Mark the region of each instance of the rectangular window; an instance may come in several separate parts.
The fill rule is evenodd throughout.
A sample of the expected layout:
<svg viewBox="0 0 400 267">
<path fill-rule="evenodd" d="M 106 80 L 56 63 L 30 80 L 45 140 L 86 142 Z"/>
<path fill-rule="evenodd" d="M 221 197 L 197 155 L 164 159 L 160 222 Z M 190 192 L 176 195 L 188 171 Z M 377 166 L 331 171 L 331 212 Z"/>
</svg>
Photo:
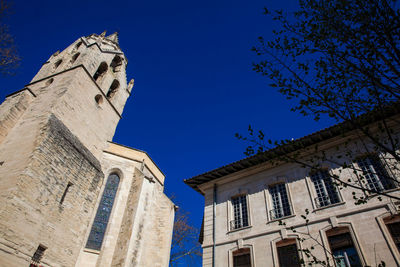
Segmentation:
<svg viewBox="0 0 400 267">
<path fill-rule="evenodd" d="M 368 188 L 375 191 L 379 192 L 390 189 L 394 188 L 394 185 L 391 179 L 379 158 L 376 156 L 370 156 L 357 160 L 356 162 L 362 173 L 361 178 L 362 180 L 366 181 Z"/>
<path fill-rule="evenodd" d="M 234 220 L 231 221 L 231 229 L 237 229 L 248 226 L 249 225 L 248 218 L 247 204 L 246 197 L 244 194 L 243 196 L 239 196 L 234 198 L 232 198 L 232 202 L 233 210 Z"/>
<path fill-rule="evenodd" d="M 285 184 L 276 184 L 278 185 L 271 186 L 269 187 L 269 191 L 271 195 L 273 209 L 270 211 L 271 219 L 276 219 L 284 217 L 291 215 L 291 208 L 290 206 Z"/>
<path fill-rule="evenodd" d="M 243 248 L 233 252 L 233 267 L 251 267 L 251 262 L 250 249 L 248 248 Z"/>
<path fill-rule="evenodd" d="M 332 179 L 329 175 L 328 171 L 324 170 L 311 174 L 311 179 L 314 185 L 317 195 L 315 201 L 318 208 L 326 206 L 337 203 L 339 202 L 339 198 L 337 190 L 332 181 Z"/>
<path fill-rule="evenodd" d="M 287 239 L 280 241 L 277 245 L 278 259 L 279 263 L 279 267 L 300 267 L 300 261 L 299 254 L 297 246 L 296 241 L 295 239 Z"/>
<path fill-rule="evenodd" d="M 400 253 L 400 222 L 398 221 L 399 222 L 389 223 L 387 225 L 388 229 L 396 246 Z"/>
<path fill-rule="evenodd" d="M 38 265 L 41 261 L 44 255 L 44 253 L 47 248 L 45 246 L 41 245 L 39 245 L 37 249 L 31 259 L 31 263 L 30 266 L 34 267 L 38 266 Z"/>
<path fill-rule="evenodd" d="M 345 227 L 341 228 L 330 230 L 330 234 L 328 230 L 327 232 L 329 245 L 330 245 L 332 255 L 335 261 L 336 266 L 340 266 L 347 267 L 349 266 L 360 267 L 362 266 L 356 249 L 353 242 L 351 235 Z"/>
</svg>

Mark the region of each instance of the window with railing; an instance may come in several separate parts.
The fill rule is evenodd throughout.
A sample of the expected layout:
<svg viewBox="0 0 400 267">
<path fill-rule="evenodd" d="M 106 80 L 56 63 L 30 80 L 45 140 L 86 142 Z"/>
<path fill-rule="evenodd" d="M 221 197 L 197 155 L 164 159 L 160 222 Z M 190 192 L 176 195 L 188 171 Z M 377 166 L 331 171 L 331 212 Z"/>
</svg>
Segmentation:
<svg viewBox="0 0 400 267">
<path fill-rule="evenodd" d="M 270 211 L 270 216 L 272 220 L 277 219 L 284 217 L 289 216 L 292 214 L 288 196 L 285 184 L 281 183 L 283 184 L 278 184 L 269 187 L 269 191 L 271 196 L 273 209 L 271 210 Z"/>
<path fill-rule="evenodd" d="M 328 206 L 339 202 L 340 201 L 338 193 L 336 188 L 327 170 L 320 170 L 320 171 L 312 173 L 310 176 L 315 188 L 317 196 L 315 199 L 315 201 L 317 208 Z"/>
<path fill-rule="evenodd" d="M 241 228 L 249 226 L 248 216 L 248 212 L 246 196 L 242 194 L 242 196 L 235 197 L 231 199 L 232 203 L 234 221 L 233 219 L 230 223 L 230 229 L 232 230 Z"/>
<path fill-rule="evenodd" d="M 394 188 L 395 187 L 392 179 L 387 172 L 378 156 L 368 156 L 355 160 L 361 172 L 361 180 L 365 181 L 369 189 L 378 192 Z"/>
</svg>

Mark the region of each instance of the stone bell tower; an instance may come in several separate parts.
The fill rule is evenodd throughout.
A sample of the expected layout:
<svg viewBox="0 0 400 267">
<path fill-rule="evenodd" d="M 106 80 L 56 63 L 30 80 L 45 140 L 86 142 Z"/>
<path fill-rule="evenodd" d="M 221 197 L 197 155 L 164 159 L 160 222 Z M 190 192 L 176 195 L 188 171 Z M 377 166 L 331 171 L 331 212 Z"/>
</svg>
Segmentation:
<svg viewBox="0 0 400 267">
<path fill-rule="evenodd" d="M 41 266 L 75 266 L 80 249 L 86 242 L 85 238 L 104 177 L 101 165 L 102 153 L 112 139 L 124 107 L 133 85 L 133 80 L 127 84 L 125 68 L 128 62 L 119 46 L 117 32 L 106 37 L 104 33 L 100 35 L 94 34 L 79 39 L 61 52 L 54 53 L 25 88 L 8 96 L 0 107 L 0 266 L 36 266 L 44 256 L 46 260 Z"/>
</svg>

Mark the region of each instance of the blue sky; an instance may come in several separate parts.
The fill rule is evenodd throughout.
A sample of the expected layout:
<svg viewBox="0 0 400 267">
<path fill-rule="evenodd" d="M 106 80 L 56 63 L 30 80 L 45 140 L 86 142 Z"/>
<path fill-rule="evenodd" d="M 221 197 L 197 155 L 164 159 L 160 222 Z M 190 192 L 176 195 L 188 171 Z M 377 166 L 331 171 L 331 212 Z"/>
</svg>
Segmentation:
<svg viewBox="0 0 400 267">
<path fill-rule="evenodd" d="M 260 35 L 272 38 L 272 30 L 276 25 L 262 13 L 264 7 L 291 10 L 296 6 L 296 1 L 260 1 L 217 0 L 189 1 L 178 0 L 164 1 L 38 1 L 15 0 L 13 4 L 13 13 L 7 21 L 16 41 L 22 61 L 16 75 L 12 77 L 0 77 L 0 99 L 26 85 L 51 54 L 66 47 L 79 37 L 95 33 L 119 31 L 121 47 L 128 59 L 127 77 L 136 79 L 133 93 L 127 104 L 114 138 L 116 142 L 146 151 L 166 175 L 166 194 L 175 195 L 177 204 L 191 213 L 192 222 L 198 227 L 201 223 L 203 208 L 203 197 L 183 183 L 183 179 L 199 174 L 243 158 L 246 145 L 233 137 L 236 132 L 245 133 L 249 124 L 264 130 L 267 136 L 274 139 L 297 138 L 328 126 L 326 122 L 315 122 L 289 110 L 293 103 L 289 102 L 273 88 L 268 87 L 268 81 L 252 70 L 251 63 L 258 60 L 250 50 Z"/>
</svg>

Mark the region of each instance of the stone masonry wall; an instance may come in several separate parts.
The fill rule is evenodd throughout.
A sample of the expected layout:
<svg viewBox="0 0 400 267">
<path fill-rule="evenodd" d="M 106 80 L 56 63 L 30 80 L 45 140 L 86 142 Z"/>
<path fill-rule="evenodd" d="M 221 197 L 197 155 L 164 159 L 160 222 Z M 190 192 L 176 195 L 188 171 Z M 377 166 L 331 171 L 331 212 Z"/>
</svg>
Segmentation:
<svg viewBox="0 0 400 267">
<path fill-rule="evenodd" d="M 36 141 L 36 146 L 30 157 L 29 162 L 24 171 L 18 176 L 16 186 L 6 195 L 1 196 L 2 208 L 0 214 L 0 242 L 3 248 L 0 253 L 0 266 L 21 266 L 22 261 L 27 266 L 30 258 L 34 253 L 39 244 L 44 245 L 47 249 L 43 258 L 43 266 L 73 266 L 83 242 L 83 238 L 103 179 L 103 174 L 98 161 L 63 124 L 56 117 L 52 116 L 41 130 Z M 69 189 L 61 205 L 60 201 L 68 182 L 73 184 Z"/>
<path fill-rule="evenodd" d="M 128 249 L 130 240 L 132 233 L 134 222 L 134 216 L 137 211 L 138 203 L 143 182 L 143 178 L 137 176 L 139 175 L 134 175 L 129 192 L 129 193 L 119 233 L 118 238 L 113 257 L 111 266 L 124 266 L 127 257 L 126 256 Z"/>
<path fill-rule="evenodd" d="M 82 67 L 78 67 L 56 75 L 52 78 L 47 79 L 30 84 L 29 88 L 38 96 L 31 105 L 32 112 L 37 114 L 52 113 L 63 122 L 66 126 L 98 159 L 101 159 L 103 150 L 107 145 L 107 141 L 112 140 L 117 125 L 120 118 L 119 115 L 105 99 L 101 104 L 96 103 L 95 99 L 96 95 L 102 94 L 100 90 L 92 79 Z M 48 81 L 52 79 L 51 83 Z"/>
<path fill-rule="evenodd" d="M 14 95 L 7 98 L 0 106 L 0 142 L 1 144 L 9 132 L 14 126 L 25 111 L 32 100 L 33 100 L 34 96 L 32 93 L 27 90 L 22 91 Z"/>
<path fill-rule="evenodd" d="M 105 151 L 101 162 L 103 171 L 107 178 L 112 172 L 120 176 L 120 181 L 101 249 L 97 251 L 83 247 L 75 267 L 132 266 L 168 266 L 174 216 L 174 205 L 163 192 L 163 186 L 164 176 L 151 159 L 145 152 L 109 142 L 109 146 Z M 86 240 L 90 230 L 87 230 Z M 101 198 L 100 192 L 97 202 Z"/>
<path fill-rule="evenodd" d="M 174 219 L 174 206 L 170 199 L 162 193 L 162 188 L 155 186 L 153 191 L 152 202 L 152 207 L 148 216 L 149 220 L 145 232 L 147 233 L 144 247 L 146 248 L 142 256 L 141 263 L 137 266 L 146 266 L 163 267 L 169 265 L 169 259 Z"/>
</svg>

